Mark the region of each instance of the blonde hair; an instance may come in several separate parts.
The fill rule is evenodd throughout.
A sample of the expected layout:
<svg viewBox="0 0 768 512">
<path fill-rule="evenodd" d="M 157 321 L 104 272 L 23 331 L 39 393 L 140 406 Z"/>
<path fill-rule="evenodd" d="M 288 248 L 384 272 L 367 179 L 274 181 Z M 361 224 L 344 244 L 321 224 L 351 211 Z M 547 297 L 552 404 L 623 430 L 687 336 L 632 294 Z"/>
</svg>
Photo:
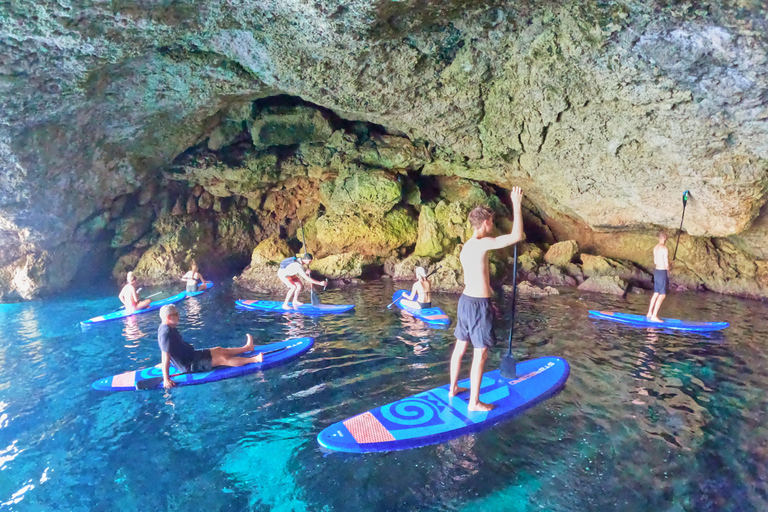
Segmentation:
<svg viewBox="0 0 768 512">
<path fill-rule="evenodd" d="M 127 274 L 127 282 L 130 283 L 133 281 L 134 275 L 132 271 L 129 271 Z"/>
</svg>

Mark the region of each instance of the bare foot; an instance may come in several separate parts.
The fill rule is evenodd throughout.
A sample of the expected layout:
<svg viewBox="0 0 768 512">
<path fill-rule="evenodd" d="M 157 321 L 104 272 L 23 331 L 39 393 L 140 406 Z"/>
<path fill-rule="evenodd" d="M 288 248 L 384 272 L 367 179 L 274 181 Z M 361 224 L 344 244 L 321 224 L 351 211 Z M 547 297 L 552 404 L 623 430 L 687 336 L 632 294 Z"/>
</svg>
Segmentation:
<svg viewBox="0 0 768 512">
<path fill-rule="evenodd" d="M 288 302 L 284 302 L 282 307 L 285 309 L 289 309 L 290 308 L 290 304 Z"/>
<path fill-rule="evenodd" d="M 263 353 L 259 353 L 258 355 L 253 358 L 253 362 L 262 362 L 263 360 Z"/>
<path fill-rule="evenodd" d="M 254 342 L 253 338 L 251 334 L 247 334 L 246 336 L 247 338 L 247 342 L 245 346 L 246 349 L 247 347 L 247 351 L 252 351 L 254 348 Z"/>
<path fill-rule="evenodd" d="M 496 405 L 484 403 L 479 401 L 475 404 L 468 404 L 468 411 L 482 412 L 486 412 L 490 411 L 495 408 Z"/>
<path fill-rule="evenodd" d="M 662 322 L 664 321 L 657 317 L 650 317 L 650 319 L 649 320 L 653 322 L 664 323 Z"/>
<path fill-rule="evenodd" d="M 449 393 L 449 397 L 453 397 L 456 396 L 461 393 L 469 391 L 469 389 L 468 388 L 460 387 L 456 386 L 456 387 L 450 390 Z"/>
<path fill-rule="evenodd" d="M 294 307 L 297 307 L 302 305 L 305 304 L 299 301 L 294 301 L 293 304 Z"/>
</svg>

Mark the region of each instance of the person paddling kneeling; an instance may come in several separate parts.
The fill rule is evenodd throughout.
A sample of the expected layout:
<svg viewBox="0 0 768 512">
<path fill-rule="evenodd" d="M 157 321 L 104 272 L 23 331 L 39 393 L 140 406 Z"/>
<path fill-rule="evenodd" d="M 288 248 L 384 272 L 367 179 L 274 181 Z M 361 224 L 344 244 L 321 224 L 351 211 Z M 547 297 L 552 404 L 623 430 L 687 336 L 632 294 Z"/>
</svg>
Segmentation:
<svg viewBox="0 0 768 512">
<path fill-rule="evenodd" d="M 431 308 L 431 285 L 428 279 L 426 271 L 423 267 L 416 267 L 415 272 L 418 281 L 413 286 L 411 292 L 402 296 L 400 303 L 402 306 L 415 309 L 424 309 Z M 413 301 L 414 297 L 416 297 L 416 301 Z"/>
<path fill-rule="evenodd" d="M 246 334 L 247 342 L 244 346 L 237 348 L 229 348 L 215 347 L 207 349 L 197 350 L 190 344 L 184 341 L 177 328 L 179 321 L 179 317 L 176 307 L 172 304 L 167 304 L 160 309 L 161 324 L 158 329 L 158 344 L 162 354 L 163 387 L 167 389 L 175 386 L 175 382 L 170 379 L 169 371 L 171 363 L 177 369 L 185 373 L 207 372 L 218 366 L 238 367 L 263 361 L 263 353 L 258 353 L 255 357 L 245 358 L 238 355 L 255 350 L 252 335 Z"/>
<path fill-rule="evenodd" d="M 318 281 L 312 278 L 304 267 L 309 265 L 313 259 L 312 255 L 308 253 L 304 253 L 301 257 L 291 257 L 284 259 L 281 263 L 277 274 L 280 279 L 288 288 L 283 307 L 288 309 L 291 296 L 293 294 L 293 306 L 295 307 L 304 304 L 298 300 L 299 294 L 302 290 L 301 279 L 303 279 L 310 283 L 325 286 L 329 281 Z"/>
</svg>

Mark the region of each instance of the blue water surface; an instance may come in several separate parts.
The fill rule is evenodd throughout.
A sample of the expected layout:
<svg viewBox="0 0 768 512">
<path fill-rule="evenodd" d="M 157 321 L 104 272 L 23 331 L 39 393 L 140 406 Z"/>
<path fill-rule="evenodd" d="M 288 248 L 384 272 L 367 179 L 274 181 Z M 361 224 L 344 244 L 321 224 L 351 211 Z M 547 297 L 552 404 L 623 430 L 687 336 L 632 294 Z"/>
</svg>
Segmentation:
<svg viewBox="0 0 768 512">
<path fill-rule="evenodd" d="M 768 339 L 768 304 L 703 293 L 674 294 L 665 301 L 662 316 L 732 323 L 728 330 L 708 336 L 639 329 L 587 318 L 588 308 L 644 314 L 649 295 L 632 295 L 625 299 L 566 291 L 561 296 L 519 300 L 513 353 L 521 360 L 553 354 L 568 359 L 572 374 L 563 392 L 516 419 L 481 433 L 423 448 L 385 454 L 323 454 L 314 439 L 319 431 L 338 420 L 448 382 L 448 362 L 453 344 L 452 329 L 433 329 L 386 307 L 395 288 L 385 281 L 323 294 L 324 302 L 358 304 L 354 313 L 316 318 L 235 310 L 234 299 L 276 299 L 243 291 L 218 282 L 212 291 L 179 303 L 182 335 L 197 347 L 242 345 L 250 332 L 260 344 L 297 336 L 314 336 L 317 345 L 300 359 L 266 372 L 204 385 L 161 391 L 104 393 L 89 388 L 95 379 L 159 363 L 156 333 L 160 318 L 154 313 L 82 329 L 78 322 L 115 309 L 116 290 L 79 290 L 69 297 L 21 304 L 0 305 L 0 510 L 164 510 L 387 511 L 391 510 L 552 511 L 768 511 L 768 446 L 765 343 Z M 509 301 L 502 297 L 496 302 L 505 315 L 496 322 L 501 343 L 489 358 L 488 369 L 497 367 L 506 343 Z M 434 302 L 455 319 L 457 296 L 435 294 Z"/>
</svg>

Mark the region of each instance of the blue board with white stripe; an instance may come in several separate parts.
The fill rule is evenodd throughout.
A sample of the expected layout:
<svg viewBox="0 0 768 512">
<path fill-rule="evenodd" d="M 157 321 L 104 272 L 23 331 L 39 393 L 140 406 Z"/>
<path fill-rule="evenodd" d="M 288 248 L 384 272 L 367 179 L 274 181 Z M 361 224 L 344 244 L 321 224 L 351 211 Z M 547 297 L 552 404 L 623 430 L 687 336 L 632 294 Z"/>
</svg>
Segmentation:
<svg viewBox="0 0 768 512">
<path fill-rule="evenodd" d="M 244 309 L 251 310 L 258 310 L 271 312 L 288 313 L 298 313 L 306 315 L 313 316 L 328 314 L 337 314 L 344 313 L 353 309 L 356 305 L 342 305 L 322 304 L 315 306 L 308 304 L 304 304 L 296 306 L 283 307 L 283 302 L 277 301 L 255 300 L 237 300 L 236 305 Z"/>
<path fill-rule="evenodd" d="M 201 294 L 213 287 L 213 282 L 207 282 L 205 286 L 200 285 L 197 292 L 189 292 L 185 291 L 167 298 L 150 302 L 147 308 L 130 312 L 123 309 L 107 314 L 89 319 L 81 322 L 81 326 L 86 326 L 107 321 L 114 320 L 140 314 L 142 314 L 160 309 L 163 305 L 172 304 Z"/>
<path fill-rule="evenodd" d="M 179 386 L 195 385 L 237 377 L 269 369 L 286 363 L 306 353 L 314 345 L 314 338 L 297 338 L 259 346 L 252 352 L 242 353 L 240 357 L 254 357 L 260 352 L 265 354 L 262 363 L 252 363 L 237 367 L 218 367 L 208 372 L 180 374 L 179 370 L 171 366 L 169 372 L 173 381 Z M 92 388 L 103 391 L 128 391 L 138 389 L 139 381 L 151 380 L 153 386 L 139 386 L 145 389 L 163 389 L 161 366 L 155 366 L 148 368 L 127 372 L 110 377 L 99 379 L 92 384 Z"/>
<path fill-rule="evenodd" d="M 730 327 L 728 322 L 701 322 L 687 321 L 676 319 L 662 318 L 663 322 L 654 322 L 648 319 L 646 316 L 606 311 L 589 310 L 590 317 L 612 321 L 635 327 L 648 328 L 668 329 L 681 331 L 698 332 L 708 332 L 720 330 Z"/>
<path fill-rule="evenodd" d="M 445 314 L 441 308 L 437 307 L 425 308 L 426 309 L 411 308 L 403 305 L 401 300 L 403 295 L 408 292 L 405 290 L 398 290 L 393 295 L 392 302 L 406 314 L 416 318 L 434 327 L 443 327 L 451 324 L 451 319 Z"/>
<path fill-rule="evenodd" d="M 554 395 L 564 387 L 570 372 L 568 362 L 558 357 L 545 357 L 517 363 L 517 378 L 511 380 L 501 377 L 498 370 L 485 373 L 481 382 L 480 401 L 496 405 L 490 412 L 468 412 L 468 391 L 461 393 L 455 397 L 449 398 L 449 384 L 383 406 L 334 424 L 322 431 L 317 438 L 319 444 L 329 450 L 358 453 L 400 450 L 419 447 L 447 441 L 468 434 L 481 431 L 515 416 Z M 459 382 L 459 386 L 469 388 L 469 378 Z"/>
</svg>

